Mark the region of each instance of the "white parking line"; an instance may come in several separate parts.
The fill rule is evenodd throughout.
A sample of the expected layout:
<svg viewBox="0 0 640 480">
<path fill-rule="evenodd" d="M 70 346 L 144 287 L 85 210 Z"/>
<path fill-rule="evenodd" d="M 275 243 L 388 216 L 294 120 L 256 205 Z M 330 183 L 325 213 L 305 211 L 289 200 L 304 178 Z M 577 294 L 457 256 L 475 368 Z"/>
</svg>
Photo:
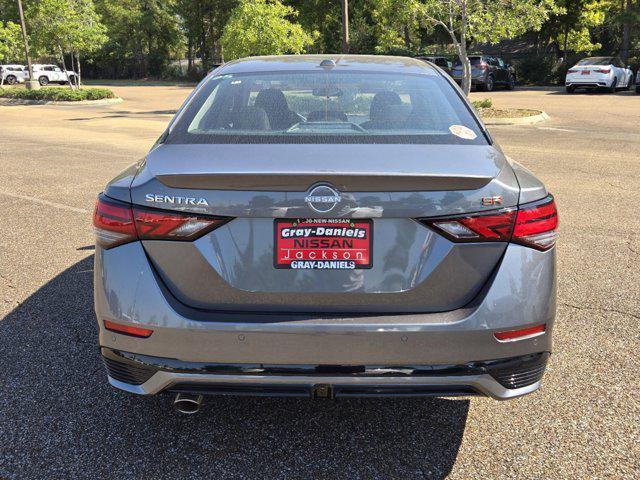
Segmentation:
<svg viewBox="0 0 640 480">
<path fill-rule="evenodd" d="M 14 198 L 25 200 L 34 203 L 72 212 L 79 213 L 87 214 L 90 212 L 88 210 L 67 205 L 54 202 L 52 202 L 34 197 L 16 194 L 0 191 L 0 195 L 2 195 Z"/>
<path fill-rule="evenodd" d="M 579 131 L 577 130 L 567 129 L 563 128 L 553 127 L 546 127 L 538 126 L 537 129 L 544 130 L 559 131 L 563 132 L 567 132 L 574 133 Z"/>
</svg>

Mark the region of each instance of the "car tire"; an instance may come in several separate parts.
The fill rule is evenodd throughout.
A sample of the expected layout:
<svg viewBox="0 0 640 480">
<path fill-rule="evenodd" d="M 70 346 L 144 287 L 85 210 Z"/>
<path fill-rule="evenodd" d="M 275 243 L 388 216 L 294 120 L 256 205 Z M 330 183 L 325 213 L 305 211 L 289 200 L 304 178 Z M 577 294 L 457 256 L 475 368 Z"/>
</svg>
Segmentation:
<svg viewBox="0 0 640 480">
<path fill-rule="evenodd" d="M 16 82 L 17 84 L 17 77 L 14 75 L 9 75 L 5 78 L 5 83 L 6 81 L 7 85 L 14 85 Z"/>
<path fill-rule="evenodd" d="M 566 86 L 566 93 L 571 94 L 575 93 L 576 89 L 576 87 L 574 86 Z"/>
<path fill-rule="evenodd" d="M 49 81 L 48 77 L 44 76 L 40 76 L 38 80 L 40 85 L 43 86 L 45 86 L 49 84 Z"/>
<path fill-rule="evenodd" d="M 617 90 L 617 85 L 618 81 L 617 77 L 614 77 L 614 79 L 612 83 L 611 87 L 609 87 L 609 92 L 611 93 L 615 93 Z"/>
<path fill-rule="evenodd" d="M 638 94 L 640 94 L 640 84 L 638 85 L 636 85 L 635 92 Z"/>
<path fill-rule="evenodd" d="M 628 82 L 626 89 L 627 90 L 631 90 L 633 86 L 634 82 L 635 79 L 634 79 L 633 75 L 631 75 Z"/>
<path fill-rule="evenodd" d="M 514 75 L 509 75 L 508 81 L 507 81 L 506 85 L 506 89 L 509 90 L 514 90 L 515 88 L 515 78 L 512 76 Z"/>
<path fill-rule="evenodd" d="M 493 75 L 489 75 L 487 78 L 486 82 L 485 82 L 483 90 L 488 92 L 493 91 L 495 84 L 494 80 Z"/>
</svg>

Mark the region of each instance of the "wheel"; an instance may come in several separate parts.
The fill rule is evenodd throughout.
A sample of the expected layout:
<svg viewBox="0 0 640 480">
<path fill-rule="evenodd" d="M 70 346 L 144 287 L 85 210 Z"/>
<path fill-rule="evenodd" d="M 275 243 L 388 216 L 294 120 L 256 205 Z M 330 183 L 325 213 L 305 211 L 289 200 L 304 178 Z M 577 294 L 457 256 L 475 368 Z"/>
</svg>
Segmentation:
<svg viewBox="0 0 640 480">
<path fill-rule="evenodd" d="M 635 90 L 637 94 L 640 94 L 640 85 L 636 85 L 636 86 Z"/>
<path fill-rule="evenodd" d="M 76 76 L 73 75 L 69 77 L 69 80 L 74 86 L 77 85 L 77 80 Z"/>
<path fill-rule="evenodd" d="M 615 93 L 617 89 L 617 84 L 618 82 L 617 77 L 614 77 L 614 79 L 612 83 L 611 87 L 609 87 L 610 94 L 611 93 Z"/>
<path fill-rule="evenodd" d="M 515 88 L 515 78 L 510 73 L 508 80 L 506 84 L 506 89 L 509 90 L 514 90 Z"/>
<path fill-rule="evenodd" d="M 8 75 L 5 79 L 6 83 L 9 85 L 14 85 L 17 81 L 17 77 L 14 75 Z"/>
<path fill-rule="evenodd" d="M 626 89 L 627 90 L 631 90 L 632 86 L 633 88 L 634 80 L 633 75 L 631 75 L 628 82 Z"/>
<path fill-rule="evenodd" d="M 493 80 L 493 75 L 489 75 L 486 80 L 482 86 L 478 85 L 478 90 L 482 89 L 486 92 L 489 92 L 493 90 L 493 87 L 495 83 Z"/>
<path fill-rule="evenodd" d="M 40 76 L 38 80 L 41 86 L 45 86 L 49 84 L 49 80 L 48 77 L 44 76 Z"/>
<path fill-rule="evenodd" d="M 574 86 L 566 86 L 566 93 L 571 94 L 572 94 L 576 91 L 576 87 Z"/>
</svg>

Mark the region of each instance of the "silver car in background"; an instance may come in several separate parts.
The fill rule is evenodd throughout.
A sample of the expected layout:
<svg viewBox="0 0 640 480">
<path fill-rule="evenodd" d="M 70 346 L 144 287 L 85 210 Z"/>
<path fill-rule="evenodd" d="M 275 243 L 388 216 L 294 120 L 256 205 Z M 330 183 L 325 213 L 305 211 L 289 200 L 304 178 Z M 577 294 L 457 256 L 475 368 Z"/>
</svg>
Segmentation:
<svg viewBox="0 0 640 480">
<path fill-rule="evenodd" d="M 101 351 L 112 386 L 143 395 L 173 391 L 182 411 L 196 411 L 204 394 L 270 395 L 316 397 L 454 395 L 485 395 L 498 399 L 512 398 L 538 390 L 550 351 L 556 304 L 556 240 L 558 218 L 553 198 L 534 174 L 504 156 L 452 79 L 421 60 L 398 57 L 307 55 L 251 58 L 228 63 L 210 73 L 192 93 L 146 158 L 121 173 L 107 185 L 96 204 L 95 301 Z"/>
</svg>

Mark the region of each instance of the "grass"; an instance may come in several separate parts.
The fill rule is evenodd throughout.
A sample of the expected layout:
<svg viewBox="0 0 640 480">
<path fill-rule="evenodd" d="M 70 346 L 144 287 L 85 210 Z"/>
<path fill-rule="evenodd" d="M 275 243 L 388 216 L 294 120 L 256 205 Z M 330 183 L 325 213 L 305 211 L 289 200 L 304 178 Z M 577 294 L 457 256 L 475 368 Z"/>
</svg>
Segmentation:
<svg viewBox="0 0 640 480">
<path fill-rule="evenodd" d="M 32 90 L 13 88 L 0 88 L 0 98 L 5 98 L 27 100 L 62 101 L 73 102 L 87 100 L 96 100 L 117 98 L 111 90 L 104 88 L 89 88 L 78 90 L 73 90 L 65 88 L 48 87 L 37 90 Z"/>
<path fill-rule="evenodd" d="M 484 98 L 486 99 L 472 101 L 472 104 L 475 109 L 487 108 L 491 108 L 493 105 L 492 100 L 489 98 Z"/>
</svg>

